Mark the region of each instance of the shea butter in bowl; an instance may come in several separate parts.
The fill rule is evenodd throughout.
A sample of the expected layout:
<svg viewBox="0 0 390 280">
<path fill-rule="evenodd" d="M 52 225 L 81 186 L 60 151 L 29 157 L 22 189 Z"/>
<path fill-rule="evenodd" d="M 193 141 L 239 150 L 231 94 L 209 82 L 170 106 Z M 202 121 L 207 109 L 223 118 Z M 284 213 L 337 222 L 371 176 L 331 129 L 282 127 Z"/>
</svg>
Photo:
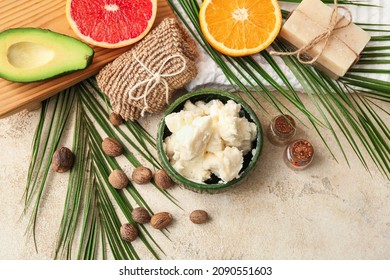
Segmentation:
<svg viewBox="0 0 390 280">
<path fill-rule="evenodd" d="M 157 148 L 160 160 L 163 167 L 174 181 L 188 189 L 198 192 L 218 193 L 224 191 L 242 181 L 253 169 L 261 153 L 263 138 L 261 125 L 255 113 L 248 104 L 235 94 L 215 89 L 203 89 L 185 94 L 168 107 L 158 127 L 157 142 Z"/>
</svg>

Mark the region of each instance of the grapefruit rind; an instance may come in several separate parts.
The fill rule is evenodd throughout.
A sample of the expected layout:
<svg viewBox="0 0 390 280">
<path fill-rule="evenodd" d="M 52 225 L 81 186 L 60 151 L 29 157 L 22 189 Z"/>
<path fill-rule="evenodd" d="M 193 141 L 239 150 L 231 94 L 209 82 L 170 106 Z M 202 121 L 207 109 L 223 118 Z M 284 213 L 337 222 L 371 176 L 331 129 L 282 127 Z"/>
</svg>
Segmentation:
<svg viewBox="0 0 390 280">
<path fill-rule="evenodd" d="M 126 40 L 121 41 L 117 43 L 110 43 L 101 41 L 97 41 L 92 38 L 81 33 L 76 23 L 71 15 L 71 4 L 72 0 L 67 0 L 66 5 L 66 17 L 69 24 L 73 31 L 77 36 L 79 38 L 83 41 L 91 45 L 104 48 L 119 48 L 131 45 L 137 42 L 147 35 L 151 29 L 153 25 L 156 18 L 157 12 L 157 0 L 149 0 L 152 4 L 152 13 L 151 17 L 148 21 L 148 24 L 144 31 L 137 36 L 137 37 Z"/>
<path fill-rule="evenodd" d="M 249 48 L 235 49 L 227 47 L 223 42 L 217 41 L 209 31 L 208 24 L 206 18 L 206 11 L 208 7 L 212 0 L 204 0 L 200 8 L 199 18 L 201 30 L 205 38 L 210 45 L 215 49 L 221 53 L 226 55 L 235 57 L 251 55 L 258 53 L 263 50 L 270 46 L 275 39 L 279 33 L 281 28 L 282 22 L 282 17 L 280 7 L 278 1 L 274 0 L 271 0 L 275 8 L 275 20 L 276 20 L 274 28 L 270 33 L 266 41 L 254 48 Z"/>
</svg>

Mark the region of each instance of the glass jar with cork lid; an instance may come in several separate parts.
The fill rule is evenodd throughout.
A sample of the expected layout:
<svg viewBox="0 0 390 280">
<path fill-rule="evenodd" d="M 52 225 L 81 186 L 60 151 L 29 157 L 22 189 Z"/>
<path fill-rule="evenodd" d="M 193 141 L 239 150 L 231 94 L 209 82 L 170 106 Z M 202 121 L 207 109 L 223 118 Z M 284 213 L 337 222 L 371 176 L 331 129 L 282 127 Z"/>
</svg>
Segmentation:
<svg viewBox="0 0 390 280">
<path fill-rule="evenodd" d="M 309 141 L 302 139 L 298 139 L 289 144 L 286 149 L 284 154 L 284 158 L 287 165 L 291 168 L 295 170 L 299 170 L 308 167 L 311 163 L 313 159 L 314 153 L 314 149 L 312 145 Z"/>
<path fill-rule="evenodd" d="M 289 115 L 284 115 L 286 114 L 282 115 L 279 115 L 272 119 L 268 127 L 267 132 L 267 136 L 270 142 L 275 145 L 278 146 L 283 146 L 289 143 L 295 135 L 296 131 L 296 125 L 295 120 Z"/>
</svg>

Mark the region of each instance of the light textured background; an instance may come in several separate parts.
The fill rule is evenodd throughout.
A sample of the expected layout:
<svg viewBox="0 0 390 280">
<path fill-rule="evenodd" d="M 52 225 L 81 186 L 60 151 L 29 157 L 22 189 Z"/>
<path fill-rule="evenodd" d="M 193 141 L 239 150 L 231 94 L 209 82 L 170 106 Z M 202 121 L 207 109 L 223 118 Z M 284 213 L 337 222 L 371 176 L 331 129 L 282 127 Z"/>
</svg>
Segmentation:
<svg viewBox="0 0 390 280">
<path fill-rule="evenodd" d="M 163 234 L 148 227 L 166 254 L 160 256 L 165 259 L 390 259 L 390 183 L 370 164 L 371 174 L 367 172 L 345 142 L 350 167 L 342 158 L 331 135 L 324 132 L 326 140 L 338 157 L 339 163 L 334 160 L 312 128 L 299 125 L 297 137 L 308 138 L 316 149 L 315 159 L 311 167 L 302 171 L 293 171 L 286 167 L 282 159 L 283 148 L 272 146 L 265 137 L 262 155 L 254 171 L 246 181 L 228 192 L 212 195 L 195 193 L 176 186 L 170 192 L 179 202 L 183 210 L 175 206 L 153 188 L 145 186 L 137 188 L 154 211 L 170 211 L 176 219 L 170 228 L 169 241 Z M 28 219 L 23 214 L 23 195 L 33 135 L 39 118 L 39 111 L 24 112 L 0 120 L 0 259 L 51 259 L 62 212 L 66 189 L 67 176 L 63 174 L 50 174 L 49 184 L 44 193 L 37 226 L 38 253 L 34 248 L 31 236 L 25 235 Z M 212 218 L 207 224 L 195 225 L 189 221 L 188 216 L 193 209 L 205 209 Z M 142 120 L 147 129 L 155 136 L 159 114 Z M 141 241 L 137 240 L 134 245 L 143 259 L 153 258 L 142 246 Z M 123 158 L 119 160 L 124 170 L 131 175 L 131 166 Z M 63 144 L 70 143 L 72 126 L 70 126 Z M 264 129 L 268 122 L 267 115 L 259 114 Z M 389 115 L 382 114 L 385 123 L 390 123 Z M 203 79 L 203 69 L 198 81 Z"/>
</svg>

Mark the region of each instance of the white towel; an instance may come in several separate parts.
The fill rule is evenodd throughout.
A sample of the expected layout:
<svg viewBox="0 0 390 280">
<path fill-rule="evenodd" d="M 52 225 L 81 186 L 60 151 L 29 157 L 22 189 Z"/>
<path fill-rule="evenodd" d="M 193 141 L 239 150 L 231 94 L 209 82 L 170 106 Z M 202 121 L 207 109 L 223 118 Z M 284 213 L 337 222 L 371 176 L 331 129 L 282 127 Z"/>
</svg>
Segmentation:
<svg viewBox="0 0 390 280">
<path fill-rule="evenodd" d="M 206 84 L 217 84 L 223 86 L 229 86 L 230 84 L 219 67 L 214 62 L 205 52 L 202 47 L 198 46 L 200 53 L 200 57 L 197 65 L 199 73 L 196 78 L 186 86 L 189 91 Z M 369 7 L 348 5 L 348 7 L 352 13 L 354 22 L 363 23 L 383 23 L 390 24 L 390 1 L 386 0 L 366 0 L 365 3 L 382 6 L 381 8 L 375 7 Z M 301 86 L 289 69 L 279 57 L 274 57 L 280 67 L 296 90 L 302 90 Z M 261 55 L 254 55 L 255 60 L 277 81 L 281 84 L 281 82 L 277 75 L 262 57 Z M 390 81 L 390 75 L 373 75 L 364 74 L 366 76 L 386 81 Z M 281 3 L 281 9 L 292 10 L 296 4 L 285 3 Z M 176 6 L 181 10 L 178 0 L 175 0 Z M 380 67 L 389 67 L 388 66 L 377 66 Z M 183 10 L 181 14 L 185 14 Z M 368 45 L 372 45 L 371 41 Z"/>
</svg>

